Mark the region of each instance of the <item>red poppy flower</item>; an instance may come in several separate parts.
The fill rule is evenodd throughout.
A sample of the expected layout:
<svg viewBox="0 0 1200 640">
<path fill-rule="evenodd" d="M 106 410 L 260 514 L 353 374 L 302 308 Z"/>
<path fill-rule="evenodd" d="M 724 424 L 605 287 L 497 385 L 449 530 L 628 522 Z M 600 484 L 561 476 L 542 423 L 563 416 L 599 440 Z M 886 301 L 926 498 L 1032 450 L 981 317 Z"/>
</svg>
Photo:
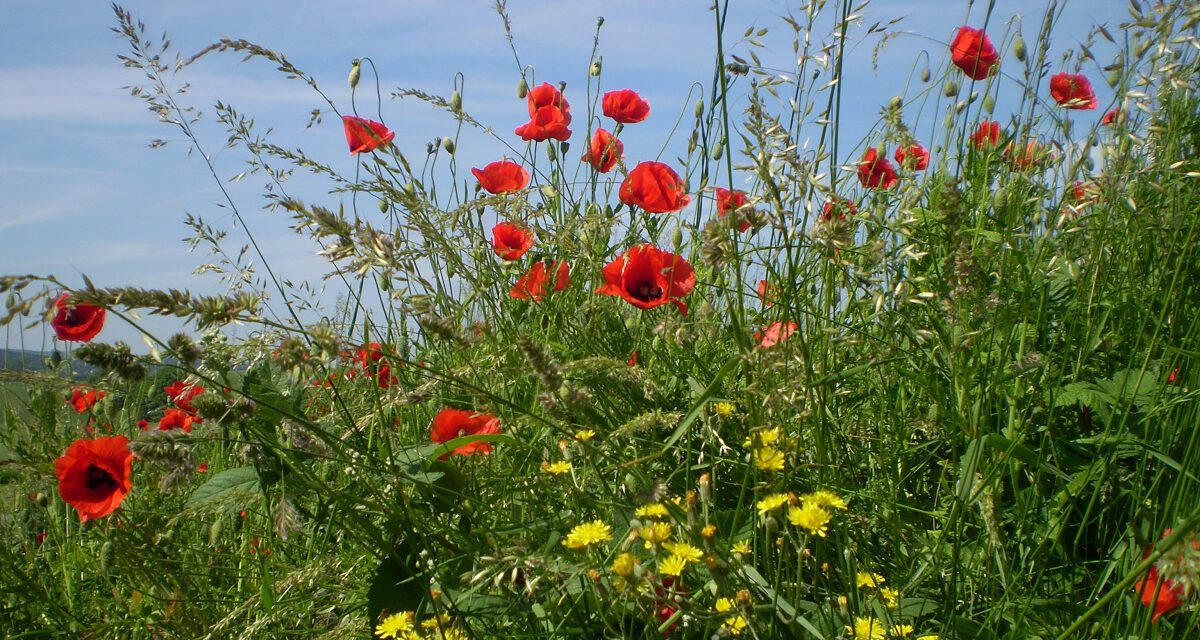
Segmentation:
<svg viewBox="0 0 1200 640">
<path fill-rule="evenodd" d="M 1098 101 L 1089 81 L 1086 77 L 1080 74 L 1070 74 L 1063 72 L 1052 76 L 1050 83 L 1050 93 L 1059 105 L 1069 109 L 1088 110 L 1097 109 Z"/>
<path fill-rule="evenodd" d="M 571 122 L 570 106 L 559 90 L 548 83 L 544 83 L 528 92 L 528 101 L 530 122 L 517 128 L 514 132 L 523 139 L 529 141 L 543 141 L 550 139 L 565 141 L 569 139 L 571 133 L 568 126 Z"/>
<path fill-rule="evenodd" d="M 60 496 L 78 511 L 81 522 L 106 516 L 116 510 L 132 487 L 130 478 L 133 455 L 128 446 L 128 440 L 124 435 L 86 440 L 78 440 L 71 444 L 63 455 L 55 461 L 55 473 L 58 479 Z"/>
<path fill-rule="evenodd" d="M 202 474 L 207 472 L 209 468 L 209 464 L 206 462 L 202 462 L 197 465 L 195 469 L 196 473 Z"/>
<path fill-rule="evenodd" d="M 535 302 L 541 302 L 548 293 L 547 288 L 549 284 L 549 269 L 555 269 L 555 278 L 552 289 L 553 292 L 561 291 L 570 285 L 570 269 L 567 261 L 559 261 L 555 264 L 547 261 L 538 261 L 532 265 L 526 273 L 522 275 L 510 290 L 510 296 L 515 299 L 531 300 Z"/>
<path fill-rule="evenodd" d="M 793 322 L 789 322 L 785 323 L 777 321 L 768 326 L 765 330 L 754 334 L 754 339 L 759 341 L 760 348 L 769 348 L 784 341 L 790 337 L 798 327 L 797 323 Z"/>
<path fill-rule="evenodd" d="M 534 244 L 534 235 L 532 231 L 511 222 L 503 221 L 493 227 L 493 238 L 492 242 L 494 251 L 498 256 L 505 260 L 516 260 L 523 256 Z"/>
<path fill-rule="evenodd" d="M 627 205 L 640 207 L 651 213 L 661 213 L 677 211 L 686 206 L 690 201 L 683 182 L 675 171 L 662 162 L 646 161 L 638 164 L 626 177 L 619 189 L 619 199 Z"/>
<path fill-rule="evenodd" d="M 602 100 L 602 108 L 603 114 L 619 123 L 630 124 L 640 122 L 646 119 L 650 112 L 650 105 L 636 92 L 630 89 L 623 89 L 605 93 Z"/>
<path fill-rule="evenodd" d="M 105 397 L 106 393 L 102 391 L 91 389 L 83 391 L 77 388 L 72 390 L 72 395 L 67 401 L 74 409 L 78 413 L 83 413 L 91 408 L 101 399 Z"/>
<path fill-rule="evenodd" d="M 433 421 L 431 431 L 432 442 L 444 443 L 463 436 L 495 434 L 502 433 L 497 417 L 484 413 L 448 408 L 440 411 Z M 493 450 L 493 446 L 486 442 L 476 441 L 458 447 L 451 452 L 456 455 L 472 455 L 476 453 L 487 454 Z M 444 459 L 451 454 L 444 454 L 440 459 Z"/>
<path fill-rule="evenodd" d="M 372 342 L 354 351 L 355 359 L 365 373 L 376 379 L 378 387 L 386 389 L 399 380 L 390 373 L 390 366 L 384 358 L 382 347 L 379 342 Z"/>
<path fill-rule="evenodd" d="M 769 284 L 767 280 L 763 279 L 758 282 L 757 289 L 758 296 L 762 302 L 764 307 L 770 306 L 774 304 L 776 294 L 775 287 Z"/>
<path fill-rule="evenodd" d="M 530 173 L 517 163 L 507 160 L 491 162 L 482 169 L 472 168 L 472 172 L 483 189 L 493 194 L 498 194 L 524 189 L 530 182 Z"/>
<path fill-rule="evenodd" d="M 196 397 L 205 392 L 205 388 L 196 384 L 189 384 L 184 381 L 179 380 L 163 388 L 165 392 L 175 406 L 181 410 L 195 416 L 197 415 L 197 411 L 189 402 Z M 203 422 L 197 418 L 196 423 Z"/>
<path fill-rule="evenodd" d="M 860 182 L 864 187 L 889 189 L 898 183 L 898 175 L 890 161 L 884 157 L 880 157 L 876 148 L 869 148 L 864 155 L 858 169 L 858 175 Z"/>
<path fill-rule="evenodd" d="M 637 366 L 638 362 L 638 351 L 635 350 L 631 352 L 631 355 L 627 362 L 628 367 L 633 367 Z"/>
<path fill-rule="evenodd" d="M 819 222 L 827 222 L 832 219 L 836 212 L 838 220 L 844 220 L 847 214 L 852 216 L 857 215 L 858 211 L 854 202 L 848 199 L 835 196 L 825 203 L 822 208 L 822 212 L 819 218 Z"/>
<path fill-rule="evenodd" d="M 1153 609 L 1152 621 L 1156 623 L 1162 615 L 1180 606 L 1185 602 L 1187 595 L 1181 585 L 1161 575 L 1158 566 L 1154 565 L 1150 569 L 1147 575 L 1137 582 L 1134 587 L 1144 605 Z M 1165 529 L 1161 538 L 1169 537 L 1173 529 Z M 1147 548 L 1143 554 L 1143 560 L 1151 554 L 1152 548 Z M 1191 543 L 1194 548 L 1200 543 Z"/>
<path fill-rule="evenodd" d="M 135 424 L 143 431 L 148 430 L 149 426 L 149 422 L 145 419 L 139 419 Z"/>
<path fill-rule="evenodd" d="M 1101 120 L 1101 124 L 1105 126 L 1112 126 L 1119 122 L 1124 117 L 1120 109 L 1113 109 L 1104 114 Z"/>
<path fill-rule="evenodd" d="M 51 323 L 58 339 L 64 341 L 89 342 L 103 329 L 106 313 L 104 308 L 95 305 L 81 304 L 70 307 L 68 301 L 70 297 L 70 293 L 63 293 L 55 301 L 57 312 Z"/>
<path fill-rule="evenodd" d="M 1167 384 L 1174 384 L 1178 381 L 1179 371 L 1179 367 L 1174 367 L 1170 373 L 1167 379 Z"/>
<path fill-rule="evenodd" d="M 395 136 L 394 132 L 381 123 L 355 116 L 345 115 L 343 119 L 344 129 L 351 154 L 371 152 L 393 140 Z"/>
<path fill-rule="evenodd" d="M 925 170 L 928 166 L 929 160 L 929 153 L 921 144 L 914 144 L 908 147 L 898 147 L 895 152 L 894 157 L 897 163 L 903 167 L 908 167 L 915 171 Z"/>
<path fill-rule="evenodd" d="M 718 217 L 724 217 L 732 211 L 736 211 L 740 208 L 748 204 L 748 195 L 741 191 L 731 191 L 727 189 L 716 187 L 715 192 Z M 742 219 L 738 225 L 738 232 L 746 232 L 751 226 L 749 222 Z"/>
<path fill-rule="evenodd" d="M 186 433 L 191 433 L 193 423 L 199 423 L 200 420 L 183 410 L 176 408 L 167 408 L 159 422 L 157 428 L 160 431 L 169 431 L 175 429 L 179 429 Z"/>
<path fill-rule="evenodd" d="M 695 287 L 695 275 L 692 266 L 681 256 L 665 251 L 647 243 L 632 247 L 602 269 L 605 284 L 597 289 L 597 293 L 620 297 L 640 309 L 650 309 L 669 303 L 674 304 L 682 314 L 686 315 L 688 307 L 680 298 L 687 295 Z"/>
<path fill-rule="evenodd" d="M 1001 138 L 1001 124 L 997 121 L 982 121 L 975 133 L 971 135 L 970 139 L 973 145 L 977 148 L 997 147 Z"/>
<path fill-rule="evenodd" d="M 981 80 L 987 77 L 996 66 L 999 61 L 999 55 L 984 30 L 962 25 L 957 32 L 950 46 L 952 62 L 968 76 L 975 80 Z"/>
<path fill-rule="evenodd" d="M 623 155 L 623 144 L 619 139 L 612 137 L 611 133 L 602 128 L 597 128 L 594 133 L 588 149 L 582 158 L 583 162 L 588 162 L 595 170 L 601 173 L 606 173 L 612 170 Z"/>
<path fill-rule="evenodd" d="M 1016 172 L 1030 169 L 1044 167 L 1052 158 L 1052 153 L 1046 146 L 1037 141 L 1028 141 L 1022 149 L 1012 141 L 1007 144 L 1002 154 Z"/>
</svg>

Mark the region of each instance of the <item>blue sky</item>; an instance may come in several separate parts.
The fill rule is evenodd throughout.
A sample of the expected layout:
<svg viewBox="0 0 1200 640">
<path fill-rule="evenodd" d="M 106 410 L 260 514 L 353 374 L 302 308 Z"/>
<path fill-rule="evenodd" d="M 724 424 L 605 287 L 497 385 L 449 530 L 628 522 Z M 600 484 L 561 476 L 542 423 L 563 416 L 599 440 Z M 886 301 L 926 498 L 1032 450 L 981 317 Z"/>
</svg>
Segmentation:
<svg viewBox="0 0 1200 640">
<path fill-rule="evenodd" d="M 221 228 L 232 228 L 232 218 L 199 156 L 187 154 L 187 141 L 120 88 L 143 80 L 115 58 L 127 45 L 109 29 L 117 24 L 107 3 L 7 0 L 0 35 L 0 225 L 0 273 L 53 274 L 72 286 L 80 284 L 84 273 L 100 286 L 176 287 L 217 294 L 224 289 L 216 277 L 191 275 L 208 257 L 188 251 L 183 217 L 190 212 Z M 518 71 L 491 0 L 410 0 L 385 4 L 328 0 L 319 3 L 140 0 L 124 3 L 154 38 L 166 31 L 176 50 L 187 55 L 223 36 L 244 38 L 281 52 L 312 75 L 343 112 L 349 112 L 350 96 L 345 80 L 351 59 L 369 55 L 379 70 L 383 117 L 397 133 L 396 143 L 412 162 L 420 162 L 427 141 L 453 133 L 453 120 L 421 103 L 388 98 L 400 86 L 449 96 L 456 71 L 465 74 L 464 107 L 515 147 L 519 141 L 511 132 L 524 117 L 524 105 L 514 95 Z M 567 97 L 581 102 L 597 15 L 603 15 L 604 89 L 635 88 L 652 103 L 652 117 L 625 138 L 627 160 L 655 156 L 681 111 L 690 113 L 692 83 L 701 83 L 707 96 L 714 55 L 713 17 L 707 0 L 607 0 L 603 2 L 509 0 L 518 53 L 540 80 L 568 82 Z M 347 154 L 340 121 L 330 113 L 320 125 L 305 129 L 311 109 L 327 106 L 302 83 L 288 81 L 261 61 L 242 63 L 237 55 L 203 59 L 178 78 L 192 85 L 185 99 L 205 113 L 198 129 L 220 175 L 226 179 L 246 169 L 241 154 L 223 148 L 225 135 L 213 118 L 215 100 L 233 104 L 283 147 L 298 148 L 352 176 L 355 159 Z M 930 53 L 935 79 L 946 62 L 945 43 L 960 24 L 980 25 L 986 4 L 938 0 L 887 0 L 869 5 L 851 48 L 844 89 L 849 97 L 841 135 L 855 143 L 870 133 L 881 104 L 903 91 L 919 51 Z M 230 190 L 276 270 L 318 286 L 325 267 L 311 242 L 288 231 L 286 217 L 262 211 L 261 178 L 251 176 Z M 797 3 L 778 0 L 733 0 L 727 33 L 734 41 L 750 26 L 771 28 L 762 62 L 783 71 L 793 68 L 790 29 L 777 18 Z M 1122 0 L 1068 3 L 1052 51 L 1073 47 L 1097 20 L 1113 26 L 1125 17 Z M 999 44 L 1010 17 L 1022 15 L 1025 38 L 1033 40 L 1047 3 L 1036 0 L 998 0 L 989 31 Z M 495 139 L 465 137 L 458 150 L 459 167 L 482 166 L 506 151 Z M 8 347 L 49 350 L 52 332 L 40 327 L 21 333 L 11 326 L 4 335 Z M 866 24 L 903 18 L 890 28 L 904 33 L 887 44 L 875 70 L 870 60 L 879 36 L 864 36 Z M 303 198 L 334 207 L 340 202 L 325 185 L 297 176 L 290 188 Z M 113 320 L 99 339 L 124 340 L 145 351 L 136 331 Z M 372 77 L 365 72 L 358 96 L 360 113 L 375 117 Z M 145 325 L 164 337 L 179 326 L 161 318 Z M 1099 73 L 1090 74 L 1103 105 L 1112 97 Z M 577 126 L 572 155 L 582 148 L 582 126 Z M 147 144 L 158 137 L 169 141 L 163 149 L 149 149 Z M 233 229 L 231 248 L 243 242 Z"/>
</svg>

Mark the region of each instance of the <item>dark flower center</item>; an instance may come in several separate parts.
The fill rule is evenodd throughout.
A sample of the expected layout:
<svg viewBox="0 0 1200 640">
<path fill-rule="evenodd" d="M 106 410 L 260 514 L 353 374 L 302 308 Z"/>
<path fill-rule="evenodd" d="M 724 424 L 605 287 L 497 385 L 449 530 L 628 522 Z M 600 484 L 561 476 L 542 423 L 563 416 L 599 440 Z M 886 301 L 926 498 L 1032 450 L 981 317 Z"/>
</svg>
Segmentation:
<svg viewBox="0 0 1200 640">
<path fill-rule="evenodd" d="M 118 484 L 114 478 L 109 473 L 93 464 L 87 467 L 87 474 L 85 484 L 88 490 L 93 491 L 99 491 L 112 492 L 117 488 Z"/>
<path fill-rule="evenodd" d="M 75 326 L 83 324 L 87 321 L 87 317 L 80 313 L 80 311 L 78 307 L 72 309 L 66 314 L 64 324 L 68 326 Z"/>
<path fill-rule="evenodd" d="M 663 296 L 663 289 L 656 282 L 650 281 L 645 281 L 637 283 L 630 287 L 629 292 L 631 296 L 639 300 L 646 302 L 657 300 Z"/>
</svg>

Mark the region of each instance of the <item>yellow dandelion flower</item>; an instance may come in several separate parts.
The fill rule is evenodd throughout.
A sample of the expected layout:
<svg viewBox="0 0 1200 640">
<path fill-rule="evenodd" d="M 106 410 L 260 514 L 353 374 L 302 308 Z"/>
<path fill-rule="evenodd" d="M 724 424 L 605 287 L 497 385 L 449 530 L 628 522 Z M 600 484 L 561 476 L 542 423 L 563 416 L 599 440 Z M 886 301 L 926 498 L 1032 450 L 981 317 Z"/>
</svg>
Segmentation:
<svg viewBox="0 0 1200 640">
<path fill-rule="evenodd" d="M 858 572 L 856 578 L 856 585 L 860 588 L 874 588 L 886 582 L 885 578 L 879 574 L 866 572 Z"/>
<path fill-rule="evenodd" d="M 739 635 L 747 626 L 746 620 L 739 614 L 725 618 L 722 626 L 726 629 L 733 635 Z M 735 609 L 736 605 L 733 599 L 727 598 L 721 598 L 716 601 L 714 609 L 719 613 L 724 613 Z"/>
<path fill-rule="evenodd" d="M 418 637 L 414 630 L 414 612 L 410 611 L 403 611 L 391 615 L 381 621 L 377 626 L 375 630 L 375 635 L 382 639 L 407 640 Z"/>
<path fill-rule="evenodd" d="M 686 558 L 678 555 L 672 555 L 659 563 L 659 572 L 665 575 L 679 577 L 686 566 L 688 562 Z"/>
<path fill-rule="evenodd" d="M 782 451 L 773 447 L 765 446 L 760 448 L 754 449 L 754 459 L 755 465 L 759 470 L 771 472 L 779 472 L 784 470 L 786 462 L 785 457 Z"/>
<path fill-rule="evenodd" d="M 831 518 L 829 512 L 810 503 L 804 503 L 802 507 L 793 507 L 789 509 L 788 520 L 793 525 L 807 530 L 810 534 L 825 538 L 827 534 L 827 526 Z"/>
<path fill-rule="evenodd" d="M 679 556 L 690 562 L 697 562 L 703 558 L 703 552 L 699 549 L 691 545 L 684 542 L 663 542 L 662 547 L 673 555 Z"/>
<path fill-rule="evenodd" d="M 929 634 L 920 636 L 915 640 L 941 640 L 939 635 L 934 634 Z"/>
<path fill-rule="evenodd" d="M 740 554 L 747 554 L 751 553 L 751 548 L 748 540 L 741 540 L 734 543 L 730 548 L 731 553 Z"/>
<path fill-rule="evenodd" d="M 636 560 L 633 554 L 626 552 L 619 555 L 615 558 L 611 566 L 611 569 L 613 573 L 624 578 L 629 578 L 634 572 Z"/>
<path fill-rule="evenodd" d="M 641 537 L 645 540 L 646 548 L 653 548 L 654 545 L 662 543 L 670 539 L 672 531 L 670 524 L 662 522 L 655 522 L 642 527 L 640 531 Z"/>
<path fill-rule="evenodd" d="M 801 501 L 812 504 L 815 506 L 825 508 L 834 508 L 844 510 L 847 508 L 847 504 L 843 498 L 831 492 L 823 490 L 820 490 L 815 492 L 809 493 L 801 497 Z"/>
<path fill-rule="evenodd" d="M 757 510 L 759 515 L 764 515 L 788 503 L 790 497 L 786 494 L 770 494 L 757 502 Z"/>
<path fill-rule="evenodd" d="M 885 636 L 885 630 L 882 622 L 872 617 L 863 618 L 859 617 L 855 617 L 853 626 L 849 626 L 845 627 L 846 632 L 852 636 L 855 640 L 884 640 Z"/>
<path fill-rule="evenodd" d="M 596 434 L 594 430 L 588 429 L 584 429 L 582 430 L 578 430 L 574 435 L 575 439 L 581 442 L 585 442 L 593 438 Z"/>
<path fill-rule="evenodd" d="M 911 625 L 905 624 L 898 624 L 892 626 L 890 630 L 890 635 L 897 638 L 906 637 L 913 633 L 914 629 Z"/>
<path fill-rule="evenodd" d="M 744 440 L 743 446 L 749 449 L 760 448 L 774 448 L 781 440 L 782 430 L 778 427 L 771 427 L 773 428 L 759 430 L 753 433 Z"/>
<path fill-rule="evenodd" d="M 702 528 L 700 534 L 703 538 L 708 539 L 712 538 L 716 534 L 717 530 L 716 524 L 709 523 Z"/>
<path fill-rule="evenodd" d="M 557 461 L 552 463 L 548 462 L 541 463 L 541 470 L 552 475 L 562 475 L 570 472 L 572 468 L 570 462 L 564 461 Z"/>
<path fill-rule="evenodd" d="M 712 404 L 712 410 L 714 414 L 722 418 L 727 418 L 733 415 L 736 408 L 735 405 L 729 402 L 717 402 Z"/>
<path fill-rule="evenodd" d="M 880 590 L 880 595 L 888 608 L 895 608 L 898 604 L 899 591 L 891 588 L 885 587 Z"/>
<path fill-rule="evenodd" d="M 425 629 L 435 629 L 449 625 L 451 618 L 449 614 L 444 612 L 442 612 L 421 622 L 421 627 Z"/>
<path fill-rule="evenodd" d="M 635 512 L 636 517 L 658 518 L 663 518 L 667 517 L 669 513 L 666 507 L 660 503 L 651 503 L 639 507 Z"/>
<path fill-rule="evenodd" d="M 562 541 L 562 545 L 569 549 L 580 549 L 595 544 L 611 540 L 612 532 L 610 525 L 600 520 L 596 520 L 578 525 L 572 529 Z"/>
</svg>

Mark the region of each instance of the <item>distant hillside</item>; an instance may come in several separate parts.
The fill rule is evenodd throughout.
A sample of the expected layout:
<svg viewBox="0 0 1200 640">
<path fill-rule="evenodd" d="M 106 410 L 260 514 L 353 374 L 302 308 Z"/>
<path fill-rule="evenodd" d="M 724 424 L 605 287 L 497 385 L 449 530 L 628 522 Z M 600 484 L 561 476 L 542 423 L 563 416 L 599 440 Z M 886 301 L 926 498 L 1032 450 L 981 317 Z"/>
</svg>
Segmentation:
<svg viewBox="0 0 1200 640">
<path fill-rule="evenodd" d="M 45 371 L 49 369 L 49 361 L 51 357 L 50 353 L 9 349 L 0 349 L 0 370 L 7 371 Z M 74 378 L 86 378 L 97 374 L 98 370 L 90 366 L 72 359 L 71 367 Z"/>
</svg>

